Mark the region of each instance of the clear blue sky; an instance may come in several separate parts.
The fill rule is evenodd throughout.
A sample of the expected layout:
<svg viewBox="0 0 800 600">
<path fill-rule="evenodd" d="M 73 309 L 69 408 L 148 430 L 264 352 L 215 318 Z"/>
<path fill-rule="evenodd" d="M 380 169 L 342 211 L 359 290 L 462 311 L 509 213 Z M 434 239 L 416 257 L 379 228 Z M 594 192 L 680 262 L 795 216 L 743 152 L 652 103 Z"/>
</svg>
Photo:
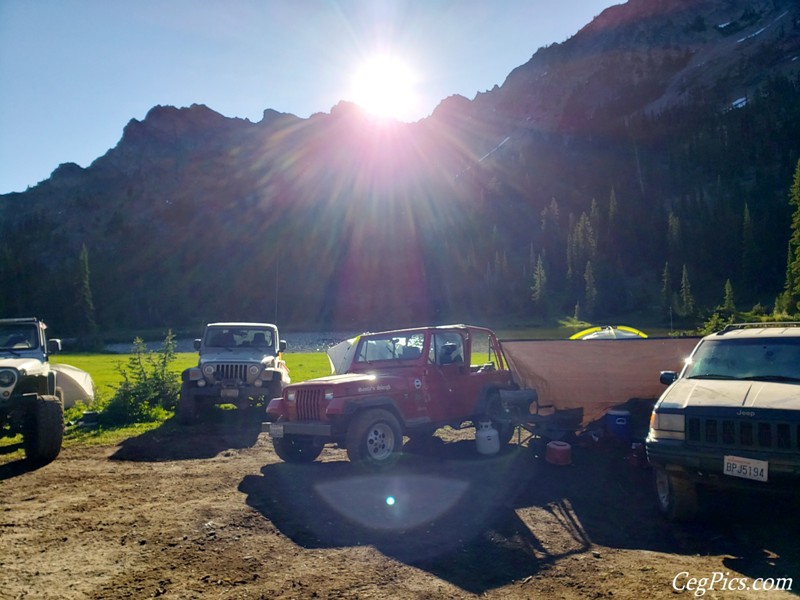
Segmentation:
<svg viewBox="0 0 800 600">
<path fill-rule="evenodd" d="M 413 79 L 413 94 L 396 117 L 410 122 L 428 116 L 442 99 L 456 93 L 470 98 L 501 83 L 512 69 L 526 62 L 539 47 L 568 39 L 604 9 L 623 0 L 54 0 L 0 0 L 0 193 L 23 190 L 46 178 L 61 163 L 74 162 L 84 167 L 117 144 L 129 119 L 143 119 L 152 106 L 204 104 L 225 116 L 259 121 L 267 107 L 304 118 L 316 112 L 327 112 L 340 100 L 359 100 L 352 78 L 359 66 L 376 54 L 389 54 L 405 64 Z"/>
</svg>

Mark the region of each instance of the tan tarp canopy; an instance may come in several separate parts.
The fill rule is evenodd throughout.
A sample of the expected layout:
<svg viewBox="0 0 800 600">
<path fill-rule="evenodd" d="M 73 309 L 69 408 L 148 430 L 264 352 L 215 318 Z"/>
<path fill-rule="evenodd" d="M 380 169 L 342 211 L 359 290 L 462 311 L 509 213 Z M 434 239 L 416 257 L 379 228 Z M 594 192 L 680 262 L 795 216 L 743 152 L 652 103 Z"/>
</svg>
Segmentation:
<svg viewBox="0 0 800 600">
<path fill-rule="evenodd" d="M 603 417 L 609 409 L 633 399 L 657 399 L 666 387 L 658 381 L 660 372 L 667 370 L 679 371 L 697 342 L 697 338 L 634 338 L 611 340 L 546 340 L 502 341 L 501 345 L 517 382 L 522 388 L 534 388 L 537 392 L 540 405 L 552 405 L 559 409 L 583 408 L 583 426 Z"/>
</svg>

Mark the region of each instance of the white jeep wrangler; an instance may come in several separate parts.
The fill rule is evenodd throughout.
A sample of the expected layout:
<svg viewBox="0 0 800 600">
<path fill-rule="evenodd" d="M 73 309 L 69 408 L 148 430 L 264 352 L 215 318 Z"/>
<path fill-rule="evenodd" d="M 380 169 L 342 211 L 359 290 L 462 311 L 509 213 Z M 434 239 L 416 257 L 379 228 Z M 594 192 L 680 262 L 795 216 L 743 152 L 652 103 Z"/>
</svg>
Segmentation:
<svg viewBox="0 0 800 600">
<path fill-rule="evenodd" d="M 198 366 L 187 369 L 183 372 L 178 408 L 178 414 L 181 424 L 193 423 L 201 412 L 220 404 L 232 404 L 241 409 L 262 405 L 264 409 L 272 398 L 281 396 L 283 387 L 290 383 L 289 372 L 280 354 L 287 349 L 286 341 L 280 339 L 277 326 L 267 323 L 251 323 L 228 322 L 207 324 L 202 338 L 194 340 L 195 349 L 199 352 Z M 259 413 L 258 418 L 260 424 L 263 415 Z"/>
<path fill-rule="evenodd" d="M 11 437 L 22 434 L 26 458 L 34 464 L 46 464 L 55 459 L 60 452 L 64 433 L 63 393 L 57 386 L 55 371 L 50 368 L 47 356 L 61 350 L 61 341 L 57 339 L 47 340 L 45 333 L 45 324 L 37 318 L 16 318 L 12 319 L 0 319 L 0 437 Z"/>
</svg>

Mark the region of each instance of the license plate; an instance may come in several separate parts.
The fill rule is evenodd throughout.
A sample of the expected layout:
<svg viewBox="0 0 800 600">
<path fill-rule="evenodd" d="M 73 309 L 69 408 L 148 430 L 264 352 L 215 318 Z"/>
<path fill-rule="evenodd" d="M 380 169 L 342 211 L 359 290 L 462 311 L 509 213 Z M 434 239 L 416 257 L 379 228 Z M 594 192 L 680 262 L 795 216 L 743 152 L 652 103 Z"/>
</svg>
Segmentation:
<svg viewBox="0 0 800 600">
<path fill-rule="evenodd" d="M 734 456 L 724 456 L 724 468 L 723 473 L 726 475 L 765 482 L 768 481 L 768 462 L 764 461 Z"/>
<path fill-rule="evenodd" d="M 234 398 L 238 398 L 239 394 L 239 390 L 235 388 L 224 388 L 220 390 L 220 394 L 222 398 L 230 399 Z"/>
<path fill-rule="evenodd" d="M 284 437 L 284 424 L 274 424 L 274 423 L 270 425 L 270 435 L 276 438 L 280 438 Z"/>
</svg>

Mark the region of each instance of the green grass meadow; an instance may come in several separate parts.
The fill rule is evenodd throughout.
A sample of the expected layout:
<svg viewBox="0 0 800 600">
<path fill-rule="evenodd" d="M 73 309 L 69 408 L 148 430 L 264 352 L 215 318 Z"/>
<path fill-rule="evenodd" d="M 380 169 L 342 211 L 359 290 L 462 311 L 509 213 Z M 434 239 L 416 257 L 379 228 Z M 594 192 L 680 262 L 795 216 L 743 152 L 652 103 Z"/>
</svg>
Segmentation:
<svg viewBox="0 0 800 600">
<path fill-rule="evenodd" d="M 62 353 L 51 357 L 51 362 L 55 364 L 68 364 L 83 370 L 91 375 L 95 386 L 96 394 L 100 397 L 113 395 L 114 391 L 122 380 L 120 369 L 126 367 L 131 356 L 130 354 L 108 354 Z M 327 356 L 323 351 L 314 353 L 287 353 L 283 356 L 289 369 L 292 381 L 297 382 L 330 374 L 330 366 Z M 171 370 L 179 375 L 184 369 L 198 365 L 198 353 L 176 353 L 176 360 L 172 363 Z"/>
<path fill-rule="evenodd" d="M 68 364 L 85 371 L 91 375 L 95 389 L 95 402 L 90 406 L 78 405 L 67 410 L 65 416 L 68 423 L 67 431 L 64 441 L 64 447 L 74 446 L 109 445 L 116 444 L 127 438 L 136 436 L 158 427 L 165 426 L 164 422 L 140 423 L 112 428 L 106 427 L 86 428 L 74 426 L 85 410 L 100 409 L 112 397 L 123 379 L 120 369 L 127 367 L 131 354 L 85 353 L 61 353 L 49 358 L 53 364 Z M 283 357 L 287 364 L 293 383 L 313 378 L 330 374 L 330 366 L 327 356 L 323 351 L 312 353 L 285 353 Z M 21 435 L 11 438 L 0 438 L 0 463 L 22 459 L 24 455 Z M 197 365 L 198 353 L 177 353 L 170 370 L 178 376 L 184 369 Z"/>
</svg>

